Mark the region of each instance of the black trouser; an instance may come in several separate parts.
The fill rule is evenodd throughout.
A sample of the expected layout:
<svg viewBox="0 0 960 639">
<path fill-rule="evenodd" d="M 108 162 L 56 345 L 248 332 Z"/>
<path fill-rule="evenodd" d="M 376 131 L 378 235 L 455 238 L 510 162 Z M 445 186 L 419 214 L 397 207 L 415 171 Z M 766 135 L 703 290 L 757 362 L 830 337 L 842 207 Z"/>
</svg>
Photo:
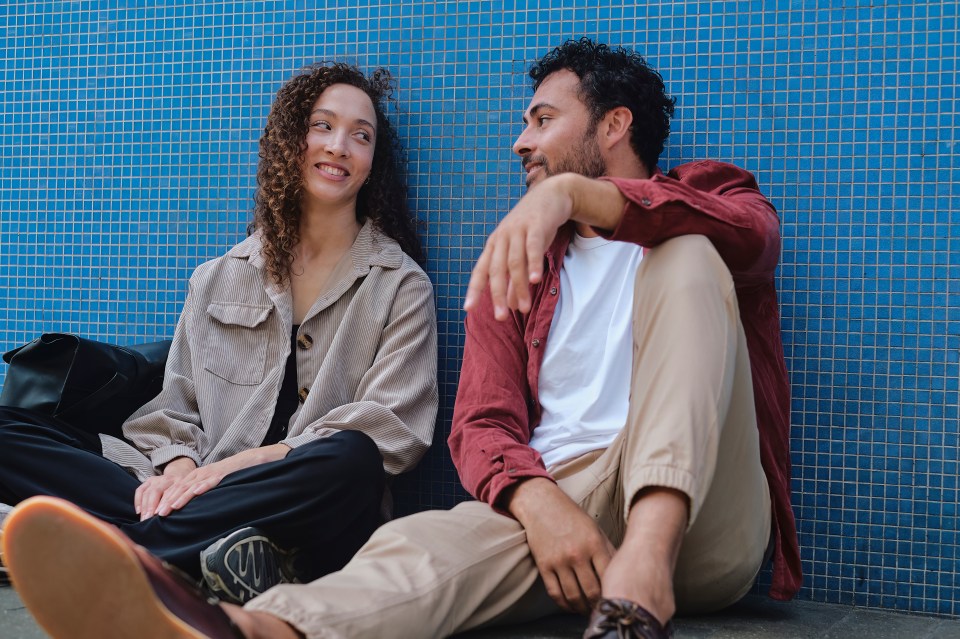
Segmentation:
<svg viewBox="0 0 960 639">
<path fill-rule="evenodd" d="M 74 428 L 59 420 L 19 409 L 0 407 L 0 502 L 12 505 L 34 495 L 49 495 L 67 499 L 93 515 L 116 526 L 137 543 L 196 578 L 200 578 L 199 554 L 206 546 L 245 526 L 257 526 L 281 548 L 300 551 L 296 565 L 304 582 L 342 568 L 378 526 L 385 481 L 382 459 L 372 439 L 358 431 L 343 431 L 292 450 L 285 458 L 228 474 L 217 487 L 190 500 L 182 509 L 141 522 L 134 509 L 134 494 L 141 482 L 114 462 L 103 457 L 99 437 Z"/>
</svg>

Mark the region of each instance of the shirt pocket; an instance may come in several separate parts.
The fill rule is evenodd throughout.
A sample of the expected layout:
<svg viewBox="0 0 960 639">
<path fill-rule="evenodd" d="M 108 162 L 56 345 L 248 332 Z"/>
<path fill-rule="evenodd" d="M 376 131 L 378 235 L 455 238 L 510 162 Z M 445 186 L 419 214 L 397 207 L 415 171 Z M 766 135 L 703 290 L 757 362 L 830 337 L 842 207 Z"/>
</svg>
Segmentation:
<svg viewBox="0 0 960 639">
<path fill-rule="evenodd" d="M 265 306 L 219 302 L 211 302 L 207 309 L 210 330 L 204 349 L 204 369 L 216 376 L 231 383 L 239 385 L 257 385 L 263 381 L 265 366 L 265 356 L 269 338 L 268 333 L 261 327 L 271 312 L 273 306 Z"/>
</svg>

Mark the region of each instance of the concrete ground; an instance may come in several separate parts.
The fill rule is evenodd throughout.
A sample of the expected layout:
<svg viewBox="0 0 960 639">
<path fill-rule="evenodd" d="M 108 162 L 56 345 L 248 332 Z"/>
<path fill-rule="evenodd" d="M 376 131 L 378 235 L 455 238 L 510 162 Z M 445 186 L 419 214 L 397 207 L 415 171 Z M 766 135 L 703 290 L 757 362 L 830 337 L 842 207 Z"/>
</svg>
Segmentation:
<svg viewBox="0 0 960 639">
<path fill-rule="evenodd" d="M 676 620 L 677 631 L 675 636 L 679 639 L 845 639 L 857 638 L 886 639 L 960 639 L 960 621 L 803 601 L 779 603 L 757 596 L 748 596 L 745 600 L 721 614 Z M 460 639 L 578 639 L 585 626 L 585 620 L 575 616 L 555 616 L 530 624 L 476 631 L 459 635 Z M 0 639 L 42 639 L 48 636 L 37 627 L 12 588 L 0 586 Z"/>
</svg>

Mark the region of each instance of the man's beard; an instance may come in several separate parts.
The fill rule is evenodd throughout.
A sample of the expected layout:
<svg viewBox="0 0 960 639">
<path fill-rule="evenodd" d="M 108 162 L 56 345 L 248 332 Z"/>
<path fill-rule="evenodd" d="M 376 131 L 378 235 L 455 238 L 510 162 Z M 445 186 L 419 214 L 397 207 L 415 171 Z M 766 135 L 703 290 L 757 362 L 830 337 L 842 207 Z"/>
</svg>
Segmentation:
<svg viewBox="0 0 960 639">
<path fill-rule="evenodd" d="M 606 175 L 607 167 L 601 156 L 599 146 L 596 139 L 596 126 L 582 137 L 579 144 L 574 147 L 567 153 L 557 158 L 553 164 L 548 163 L 543 155 L 525 157 L 523 164 L 534 162 L 542 165 L 544 174 L 547 177 L 563 173 L 575 173 L 590 178 L 598 178 Z"/>
</svg>

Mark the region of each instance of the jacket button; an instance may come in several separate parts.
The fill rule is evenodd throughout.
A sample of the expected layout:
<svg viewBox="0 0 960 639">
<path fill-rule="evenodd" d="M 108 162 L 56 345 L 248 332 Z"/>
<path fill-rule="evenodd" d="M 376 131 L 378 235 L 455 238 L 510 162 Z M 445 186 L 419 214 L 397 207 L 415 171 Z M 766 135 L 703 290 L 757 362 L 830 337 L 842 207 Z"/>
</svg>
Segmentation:
<svg viewBox="0 0 960 639">
<path fill-rule="evenodd" d="M 313 339 L 310 335 L 306 334 L 301 334 L 297 339 L 297 343 L 298 347 L 302 350 L 307 350 L 311 348 L 313 344 Z"/>
<path fill-rule="evenodd" d="M 557 295 L 558 291 L 559 290 L 555 287 L 551 287 L 550 290 L 550 294 L 553 295 Z"/>
<path fill-rule="evenodd" d="M 539 347 L 540 343 L 540 340 L 538 339 L 534 339 L 532 342 L 533 347 Z"/>
<path fill-rule="evenodd" d="M 299 390 L 298 394 L 300 403 L 304 403 L 306 400 L 309 393 L 309 389 L 305 387 Z"/>
<path fill-rule="evenodd" d="M 645 206 L 650 206 L 652 203 L 650 199 L 645 197 L 641 199 L 640 203 Z"/>
</svg>

